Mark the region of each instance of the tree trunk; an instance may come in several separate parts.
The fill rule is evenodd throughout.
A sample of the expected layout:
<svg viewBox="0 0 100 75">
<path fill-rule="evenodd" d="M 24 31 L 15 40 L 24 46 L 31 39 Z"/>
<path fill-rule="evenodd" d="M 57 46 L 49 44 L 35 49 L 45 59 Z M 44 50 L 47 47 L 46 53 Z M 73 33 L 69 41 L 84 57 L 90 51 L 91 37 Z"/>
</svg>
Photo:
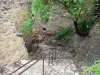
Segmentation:
<svg viewBox="0 0 100 75">
<path fill-rule="evenodd" d="M 89 35 L 89 31 L 87 32 L 82 32 L 79 30 L 77 20 L 76 21 L 72 21 L 74 22 L 74 26 L 77 34 L 80 36 L 88 36 Z"/>
<path fill-rule="evenodd" d="M 72 21 L 74 22 L 74 26 L 77 34 L 80 35 L 80 32 L 78 26 L 77 21 Z"/>
</svg>

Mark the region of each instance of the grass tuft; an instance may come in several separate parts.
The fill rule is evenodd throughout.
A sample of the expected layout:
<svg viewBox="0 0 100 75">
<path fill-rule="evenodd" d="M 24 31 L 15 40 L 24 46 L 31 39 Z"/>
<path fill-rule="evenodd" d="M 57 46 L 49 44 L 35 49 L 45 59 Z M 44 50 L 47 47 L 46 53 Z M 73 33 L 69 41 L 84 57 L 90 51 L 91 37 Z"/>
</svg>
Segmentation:
<svg viewBox="0 0 100 75">
<path fill-rule="evenodd" d="M 74 29 L 70 28 L 67 27 L 67 28 L 63 26 L 60 26 L 57 32 L 54 33 L 56 34 L 54 34 L 57 40 L 60 40 L 61 38 L 68 37 L 72 36 L 74 33 Z"/>
</svg>

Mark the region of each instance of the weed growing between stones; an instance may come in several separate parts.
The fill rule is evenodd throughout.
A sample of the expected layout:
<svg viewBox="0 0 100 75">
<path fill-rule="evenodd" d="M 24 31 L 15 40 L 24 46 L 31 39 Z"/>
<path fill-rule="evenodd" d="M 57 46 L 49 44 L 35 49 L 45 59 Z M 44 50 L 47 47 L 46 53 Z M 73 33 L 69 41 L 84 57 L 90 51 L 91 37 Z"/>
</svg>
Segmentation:
<svg viewBox="0 0 100 75">
<path fill-rule="evenodd" d="M 100 61 L 99 59 L 96 63 L 89 67 L 86 67 L 86 70 L 81 74 L 84 75 L 100 75 Z"/>
</svg>

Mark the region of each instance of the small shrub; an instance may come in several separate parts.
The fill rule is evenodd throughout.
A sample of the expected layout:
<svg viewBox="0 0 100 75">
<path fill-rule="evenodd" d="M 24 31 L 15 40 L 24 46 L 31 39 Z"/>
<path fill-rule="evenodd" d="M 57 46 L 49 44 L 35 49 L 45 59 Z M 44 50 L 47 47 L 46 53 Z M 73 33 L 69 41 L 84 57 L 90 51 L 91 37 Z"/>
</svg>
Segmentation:
<svg viewBox="0 0 100 75">
<path fill-rule="evenodd" d="M 49 18 L 52 14 L 50 11 L 51 5 L 53 4 L 46 4 L 45 0 L 31 0 L 31 4 L 33 4 L 31 6 L 32 14 L 34 14 L 36 18 L 37 15 L 40 16 L 42 22 L 46 23 L 47 21 L 48 23 Z"/>
<path fill-rule="evenodd" d="M 25 35 L 30 35 L 32 32 L 33 24 L 32 23 L 32 19 L 31 18 L 29 19 L 23 23 L 22 27 L 22 31 L 24 34 Z"/>
<path fill-rule="evenodd" d="M 91 0 L 60 0 L 60 3 L 64 4 L 65 7 L 68 11 L 71 16 L 71 17 L 73 20 L 74 26 L 77 34 L 81 36 L 88 36 L 89 32 L 88 28 L 86 27 L 88 26 L 87 23 L 89 22 L 83 21 L 82 23 L 82 20 L 79 24 L 78 22 L 79 20 L 84 19 L 90 18 L 92 14 L 91 13 L 91 9 L 93 5 L 93 2 L 95 1 Z M 83 32 L 81 32 L 82 29 Z M 80 25 L 80 29 L 79 27 Z"/>
<path fill-rule="evenodd" d="M 82 21 L 82 19 L 78 21 L 78 27 L 81 33 L 82 32 L 89 32 L 89 30 L 93 27 L 94 23 L 97 18 L 97 16 L 92 16 L 86 19 L 83 19 Z"/>
<path fill-rule="evenodd" d="M 34 18 L 32 18 L 32 15 L 29 11 L 26 15 L 25 13 L 25 20 L 22 25 L 21 29 L 24 35 L 31 35 L 32 34 L 32 30 L 34 26 L 33 21 Z"/>
<path fill-rule="evenodd" d="M 80 20 L 82 21 L 78 21 L 78 27 L 81 32 L 88 31 L 90 30 L 94 23 L 94 21 L 92 20 Z"/>
<path fill-rule="evenodd" d="M 95 64 L 89 67 L 86 67 L 86 70 L 81 74 L 84 75 L 91 75 L 92 72 L 92 75 L 100 75 L 100 60 L 98 60 Z"/>
<path fill-rule="evenodd" d="M 71 28 L 67 28 L 63 26 L 60 26 L 57 32 L 54 33 L 56 34 L 54 34 L 57 40 L 60 40 L 61 38 L 68 37 L 72 36 L 74 34 L 74 30 Z"/>
<path fill-rule="evenodd" d="M 31 6 L 30 10 L 32 15 L 33 13 L 34 15 L 35 20 L 38 16 L 39 17 L 39 21 L 38 19 L 39 23 L 41 21 L 45 23 L 48 22 L 49 18 L 49 17 L 53 15 L 50 10 L 52 6 L 52 5 L 56 4 L 60 4 L 64 6 L 65 6 L 65 7 L 68 11 L 71 16 L 72 19 L 74 24 L 75 29 L 77 34 L 81 36 L 87 36 L 89 32 L 88 27 L 90 26 L 88 25 L 92 25 L 89 21 L 88 23 L 86 20 L 82 22 L 82 20 L 79 24 L 78 21 L 81 19 L 85 19 L 90 18 L 92 14 L 91 15 L 91 10 L 93 6 L 93 4 L 95 0 L 30 0 Z M 32 22 L 33 19 L 31 18 L 29 18 L 27 22 L 23 23 L 25 24 L 23 29 L 24 29 L 26 30 L 22 30 L 26 33 L 26 32 L 29 33 L 32 31 L 31 28 L 32 30 L 32 25 L 34 24 L 28 22 Z M 27 27 L 30 29 L 26 29 Z M 60 36 L 62 34 L 61 32 Z M 64 35 L 66 34 L 64 33 L 63 33 Z M 77 27 L 79 26 L 80 28 Z M 30 30 L 31 30 L 31 31 L 27 31 Z M 89 23 L 91 24 L 87 24 Z M 29 27 L 27 26 L 31 26 Z M 84 32 L 81 32 L 82 31 Z"/>
<path fill-rule="evenodd" d="M 51 5 L 46 4 L 45 1 L 46 0 L 30 0 L 31 7 L 29 12 L 26 14 L 25 13 L 25 17 L 26 19 L 22 25 L 22 31 L 24 35 L 28 35 L 32 34 L 32 30 L 35 25 L 35 23 L 32 22 L 34 21 L 35 22 L 38 17 L 39 17 L 38 21 L 41 21 L 45 23 L 48 22 L 49 18 L 49 17 L 53 15 L 50 11 L 50 9 Z"/>
</svg>

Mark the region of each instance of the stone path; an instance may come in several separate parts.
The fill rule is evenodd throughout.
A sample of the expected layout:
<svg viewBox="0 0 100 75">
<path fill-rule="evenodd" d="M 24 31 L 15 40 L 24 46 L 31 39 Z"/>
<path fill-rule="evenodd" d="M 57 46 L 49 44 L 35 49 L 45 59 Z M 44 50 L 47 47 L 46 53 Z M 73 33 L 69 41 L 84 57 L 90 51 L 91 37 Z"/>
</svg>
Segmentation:
<svg viewBox="0 0 100 75">
<path fill-rule="evenodd" d="M 44 63 L 44 75 L 79 75 L 79 72 L 77 70 L 75 65 L 73 61 L 68 59 L 67 60 L 65 59 L 58 59 L 51 64 L 49 66 L 48 61 L 49 60 L 45 60 Z M 21 74 L 22 75 L 42 75 L 43 73 L 43 61 L 41 60 L 38 62 L 30 68 Z M 22 60 L 20 61 L 15 63 L 11 65 L 8 65 L 4 66 L 4 69 L 1 69 L 5 72 L 1 74 L 0 75 L 7 75 L 14 71 L 15 70 L 19 67 L 28 62 L 30 60 Z M 17 71 L 16 73 L 12 74 L 13 75 L 19 75 L 20 72 L 24 70 L 23 69 L 27 68 L 28 66 L 35 62 L 35 60 L 33 61 L 29 64 L 27 65 L 23 68 Z"/>
</svg>

